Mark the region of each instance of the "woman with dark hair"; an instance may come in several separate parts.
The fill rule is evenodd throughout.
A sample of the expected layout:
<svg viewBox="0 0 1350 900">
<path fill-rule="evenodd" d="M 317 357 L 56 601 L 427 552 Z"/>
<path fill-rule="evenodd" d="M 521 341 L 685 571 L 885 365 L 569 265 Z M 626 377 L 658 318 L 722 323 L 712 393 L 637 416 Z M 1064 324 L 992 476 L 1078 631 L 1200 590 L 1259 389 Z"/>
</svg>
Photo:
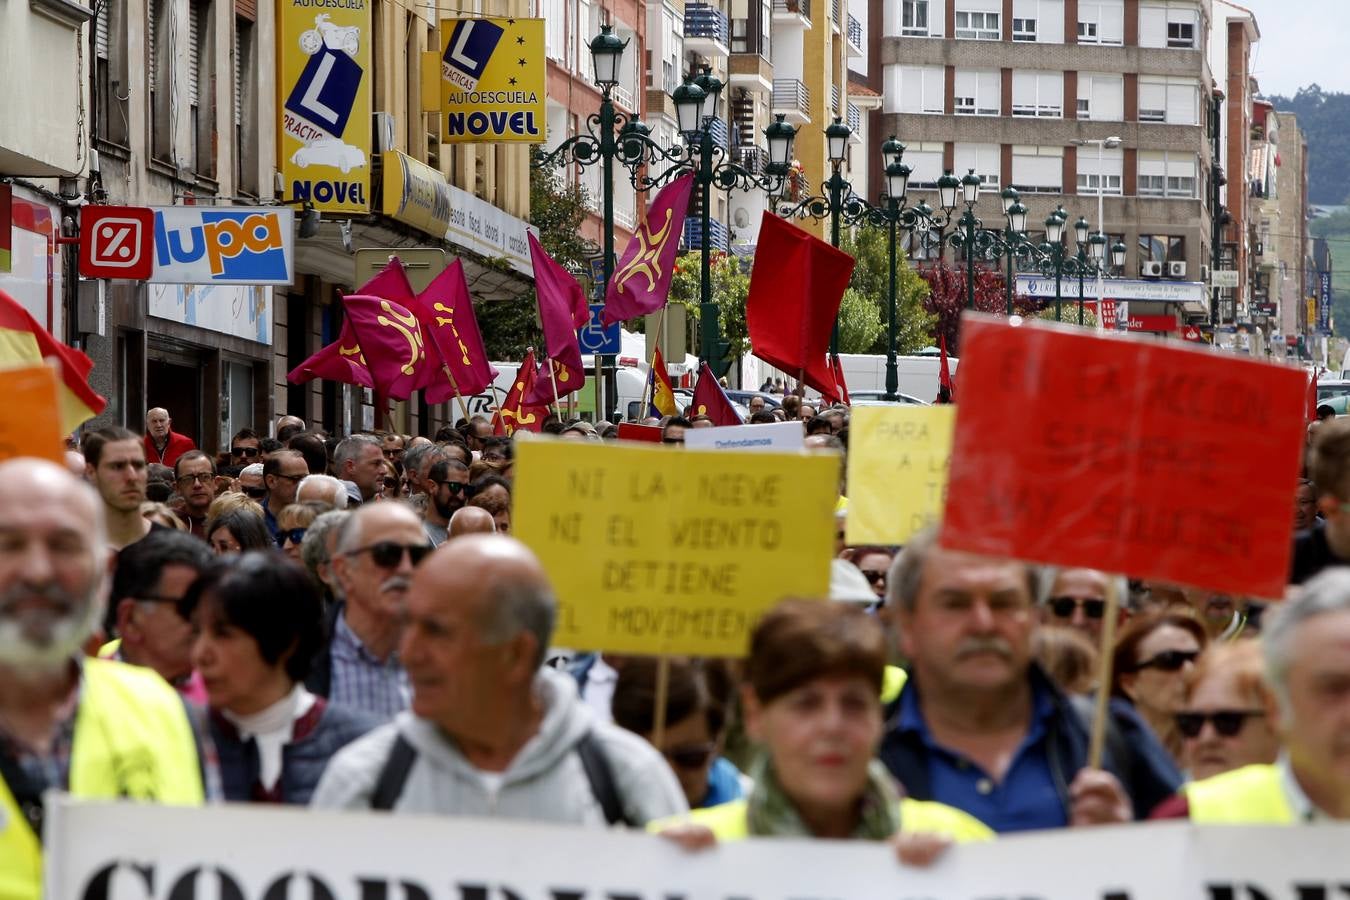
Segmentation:
<svg viewBox="0 0 1350 900">
<path fill-rule="evenodd" d="M 205 537 L 217 555 L 237 554 L 253 550 L 262 550 L 275 547 L 262 516 L 246 508 L 234 508 L 208 519 L 205 526 Z"/>
<path fill-rule="evenodd" d="M 183 599 L 183 609 L 198 632 L 192 651 L 193 664 L 204 680 L 210 703 L 210 733 L 218 755 L 226 800 L 306 805 L 330 758 L 341 748 L 379 724 L 358 711 L 331 704 L 307 691 L 302 684 L 324 635 L 322 602 L 304 569 L 277 553 L 249 552 L 228 562 L 220 561 L 201 575 Z"/>
<path fill-rule="evenodd" d="M 1185 680 L 1207 642 L 1207 634 L 1202 624 L 1191 615 L 1173 610 L 1164 614 L 1133 619 L 1117 641 L 1113 654 L 1112 694 L 1131 703 L 1163 744 L 1174 761 L 1180 761 L 1183 749 L 1183 739 L 1176 726 L 1175 716 L 1183 708 L 1185 697 Z"/>
<path fill-rule="evenodd" d="M 874 757 L 884 731 L 881 695 L 887 653 L 884 633 L 876 619 L 855 606 L 819 601 L 785 601 L 762 618 L 754 630 L 741 698 L 747 733 L 763 749 L 749 771 L 754 785 L 746 799 L 691 812 L 686 820 L 659 824 L 655 830 L 691 849 L 726 840 L 754 837 L 806 837 L 894 842 L 903 862 L 930 862 L 949 842 L 985 840 L 993 836 L 986 826 L 960 810 L 939 803 L 900 799 L 887 769 Z"/>
<path fill-rule="evenodd" d="M 467 492 L 466 506 L 474 506 L 482 508 L 492 514 L 499 533 L 511 533 L 511 491 L 510 482 L 498 475 L 486 475 L 470 482 Z"/>
</svg>

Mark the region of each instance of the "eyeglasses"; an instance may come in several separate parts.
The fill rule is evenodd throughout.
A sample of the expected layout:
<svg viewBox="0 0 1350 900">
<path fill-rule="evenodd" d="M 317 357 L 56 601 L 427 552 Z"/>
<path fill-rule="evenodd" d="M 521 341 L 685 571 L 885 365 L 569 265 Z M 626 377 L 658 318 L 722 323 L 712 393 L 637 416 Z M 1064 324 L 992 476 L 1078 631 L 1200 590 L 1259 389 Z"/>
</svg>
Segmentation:
<svg viewBox="0 0 1350 900">
<path fill-rule="evenodd" d="M 662 753 L 674 767 L 685 769 L 699 769 L 706 765 L 709 759 L 716 750 L 716 743 L 709 742 L 705 744 L 681 745 L 666 750 Z"/>
<path fill-rule="evenodd" d="M 253 499 L 262 499 L 267 497 L 268 493 L 267 489 L 263 487 L 243 487 L 242 490 L 245 495 Z"/>
<path fill-rule="evenodd" d="M 663 444 L 684 444 L 685 442 L 683 438 L 663 438 L 662 441 Z"/>
<path fill-rule="evenodd" d="M 1219 736 L 1232 737 L 1240 733 L 1249 717 L 1260 717 L 1266 715 L 1262 710 L 1218 710 L 1210 712 L 1180 712 L 1175 715 L 1175 721 L 1178 729 L 1185 738 L 1195 738 L 1199 736 L 1206 721 L 1212 722 L 1214 729 Z"/>
<path fill-rule="evenodd" d="M 301 544 L 307 531 L 306 527 L 280 531 L 277 535 L 276 541 L 277 547 L 284 547 L 288 540 L 295 545 Z"/>
<path fill-rule="evenodd" d="M 467 488 L 467 483 L 452 481 L 436 481 L 436 484 L 449 488 L 452 494 L 458 495 L 465 492 Z"/>
<path fill-rule="evenodd" d="M 176 479 L 178 484 L 189 484 L 195 482 L 205 484 L 210 484 L 213 480 L 215 476 L 211 473 L 196 473 L 192 474 L 185 474 L 180 476 Z"/>
<path fill-rule="evenodd" d="M 1193 663 L 1199 657 L 1199 651 L 1166 650 L 1131 667 L 1131 671 L 1137 672 L 1152 668 L 1162 671 L 1176 673 L 1189 663 Z"/>
<path fill-rule="evenodd" d="M 390 541 L 382 541 L 349 552 L 343 555 L 350 556 L 355 556 L 368 551 L 375 565 L 382 568 L 393 568 L 401 562 L 405 551 L 414 567 L 434 549 L 431 545 L 422 544 L 408 545 Z"/>
<path fill-rule="evenodd" d="M 256 447 L 231 447 L 231 455 L 249 458 L 257 457 L 260 453 L 260 449 Z"/>
<path fill-rule="evenodd" d="M 887 572 L 883 570 L 861 570 L 862 574 L 869 584 L 873 586 L 886 581 L 887 576 Z"/>
<path fill-rule="evenodd" d="M 308 475 L 290 475 L 279 473 L 275 473 L 272 477 L 282 478 L 297 484 L 304 479 Z"/>
<path fill-rule="evenodd" d="M 1094 598 L 1067 596 L 1058 596 L 1047 599 L 1047 603 L 1055 617 L 1067 619 L 1072 617 L 1076 609 L 1081 605 L 1085 617 L 1092 619 L 1100 619 L 1104 617 L 1106 605 L 1106 601 L 1099 598 Z"/>
</svg>

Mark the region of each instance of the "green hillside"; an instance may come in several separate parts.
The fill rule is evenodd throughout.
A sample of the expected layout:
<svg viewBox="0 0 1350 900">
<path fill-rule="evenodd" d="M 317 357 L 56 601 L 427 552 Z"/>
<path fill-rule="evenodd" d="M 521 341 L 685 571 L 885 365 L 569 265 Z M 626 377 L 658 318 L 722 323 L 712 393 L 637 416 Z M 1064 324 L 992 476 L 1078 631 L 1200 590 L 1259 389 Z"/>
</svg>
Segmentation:
<svg viewBox="0 0 1350 900">
<path fill-rule="evenodd" d="M 1292 98 L 1275 95 L 1265 98 L 1279 110 L 1295 113 L 1309 143 L 1309 177 L 1310 203 L 1317 205 L 1338 205 L 1346 203 L 1350 195 L 1350 94 L 1323 91 L 1316 83 L 1299 90 Z"/>
</svg>

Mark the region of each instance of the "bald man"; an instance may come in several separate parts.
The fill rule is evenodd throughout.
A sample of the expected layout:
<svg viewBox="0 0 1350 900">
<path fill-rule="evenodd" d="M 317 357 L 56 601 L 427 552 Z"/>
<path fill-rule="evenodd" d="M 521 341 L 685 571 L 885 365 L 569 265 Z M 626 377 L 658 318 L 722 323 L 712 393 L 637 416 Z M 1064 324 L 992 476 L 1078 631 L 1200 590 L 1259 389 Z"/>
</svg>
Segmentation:
<svg viewBox="0 0 1350 900">
<path fill-rule="evenodd" d="M 144 436 L 145 453 L 148 463 L 157 463 L 172 468 L 181 455 L 196 448 L 193 440 L 185 435 L 173 432 L 171 428 L 172 423 L 168 411 L 162 408 L 151 408 L 146 414 L 146 432 Z"/>
<path fill-rule="evenodd" d="M 335 702 L 361 709 L 386 722 L 408 707 L 411 690 L 397 651 L 404 623 L 406 599 L 414 567 L 431 549 L 420 518 L 403 503 L 387 502 L 359 508 L 342 525 L 330 566 L 342 599 L 333 606 L 329 624 L 330 640 L 317 656 L 306 684 L 311 692 Z"/>
<path fill-rule="evenodd" d="M 496 524 L 493 515 L 485 509 L 480 507 L 464 507 L 454 513 L 449 520 L 448 531 L 448 539 L 463 535 L 479 533 L 487 534 L 496 532 Z"/>
<path fill-rule="evenodd" d="M 319 807 L 494 817 L 603 827 L 621 822 L 633 827 L 683 811 L 687 804 L 668 764 L 648 742 L 616 726 L 597 722 L 581 703 L 569 676 L 542 665 L 552 636 L 556 607 L 549 581 L 538 559 L 521 543 L 504 535 L 467 535 L 440 548 L 415 572 L 407 603 L 408 623 L 400 648 L 413 687 L 412 716 L 404 716 L 343 749 L 330 762 L 311 802 Z"/>
<path fill-rule="evenodd" d="M 44 790 L 74 791 L 77 796 L 130 798 L 180 805 L 202 803 L 203 790 L 192 728 L 178 694 L 153 671 L 113 661 L 84 658 L 80 651 L 102 618 L 108 556 L 101 502 L 93 489 L 56 464 L 31 458 L 0 463 L 0 681 L 0 722 L 5 723 L 4 749 L 20 758 L 21 781 L 0 773 L 0 850 L 7 896 L 38 897 L 41 893 L 41 849 L 30 822 L 41 820 Z M 138 760 L 132 778 L 106 762 L 130 757 Z"/>
</svg>

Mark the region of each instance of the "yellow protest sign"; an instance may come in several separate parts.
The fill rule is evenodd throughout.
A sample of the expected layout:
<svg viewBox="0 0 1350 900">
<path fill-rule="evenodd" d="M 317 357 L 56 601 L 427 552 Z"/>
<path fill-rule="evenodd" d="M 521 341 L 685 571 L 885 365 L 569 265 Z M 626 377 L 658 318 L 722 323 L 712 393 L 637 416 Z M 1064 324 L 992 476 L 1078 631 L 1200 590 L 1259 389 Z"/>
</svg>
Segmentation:
<svg viewBox="0 0 1350 900">
<path fill-rule="evenodd" d="M 514 534 L 534 550 L 547 570 L 561 605 L 554 643 L 566 647 L 624 653 L 744 656 L 750 631 L 760 615 L 785 597 L 826 597 L 828 590 L 838 472 L 838 459 L 822 456 L 685 451 L 661 447 L 594 445 L 542 440 L 520 444 L 516 455 L 513 521 Z"/>
<path fill-rule="evenodd" d="M 546 138 L 545 31 L 543 18 L 462 18 L 441 20 L 441 95 L 444 126 L 442 140 L 446 142 L 513 142 L 542 143 Z"/>
<path fill-rule="evenodd" d="M 871 544 L 902 544 L 920 530 L 939 519 L 943 508 L 955 418 L 955 406 L 905 406 L 855 407 L 850 419 L 847 473 L 849 504 L 845 539 L 852 545 Z"/>
<path fill-rule="evenodd" d="M 294 202 L 308 201 L 321 212 L 369 212 L 371 135 L 372 51 L 371 9 L 366 0 L 319 3 L 308 0 L 278 0 L 276 64 L 278 166 L 284 178 L 284 196 Z"/>
<path fill-rule="evenodd" d="M 0 370 L 0 395 L 7 399 L 0 406 L 0 460 L 18 457 L 37 457 L 64 464 L 64 440 L 61 426 L 57 374 L 52 367 L 45 365 Z"/>
</svg>

